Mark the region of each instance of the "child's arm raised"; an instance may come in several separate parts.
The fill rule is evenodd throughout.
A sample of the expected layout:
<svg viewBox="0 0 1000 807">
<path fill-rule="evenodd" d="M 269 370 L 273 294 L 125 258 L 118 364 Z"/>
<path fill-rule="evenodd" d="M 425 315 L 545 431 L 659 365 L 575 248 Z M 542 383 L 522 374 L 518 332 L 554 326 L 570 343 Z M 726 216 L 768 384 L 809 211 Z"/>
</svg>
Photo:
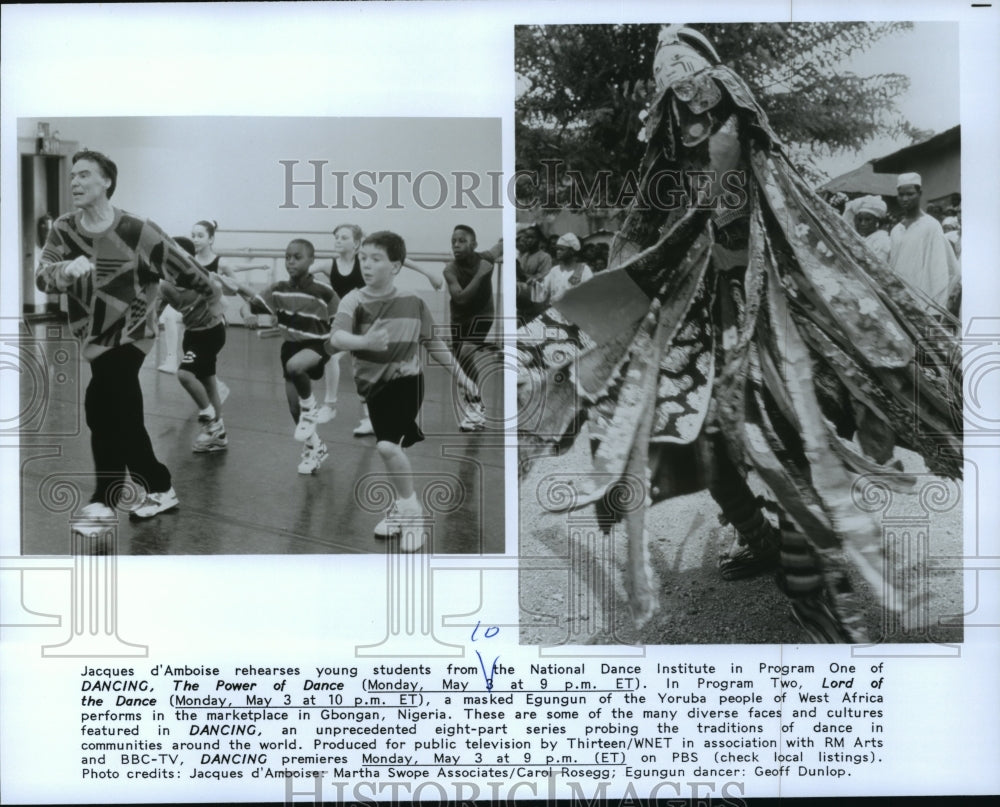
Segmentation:
<svg viewBox="0 0 1000 807">
<path fill-rule="evenodd" d="M 308 274 L 312 276 L 321 275 L 329 279 L 335 265 L 335 258 L 331 259 L 316 259 L 309 269 Z"/>
<path fill-rule="evenodd" d="M 230 263 L 220 260 L 218 270 L 217 278 L 225 294 L 230 295 L 238 294 L 245 297 L 247 293 L 252 296 L 254 293 L 250 287 L 240 282 L 236 274 L 236 271 Z"/>
<path fill-rule="evenodd" d="M 414 262 L 407 258 L 403 262 L 403 266 L 417 272 L 425 277 L 431 284 L 435 290 L 440 290 L 443 285 L 442 279 L 430 270 Z"/>
<path fill-rule="evenodd" d="M 220 271 L 217 277 L 217 281 L 221 286 L 224 293 L 230 296 L 234 295 L 238 295 L 245 298 L 250 298 L 254 296 L 253 290 L 248 286 L 241 283 L 234 277 L 223 273 L 220 265 Z"/>
<path fill-rule="evenodd" d="M 275 315 L 275 311 L 272 304 L 272 295 L 273 287 L 271 287 L 258 294 L 253 293 L 250 289 L 241 285 L 234 290 L 244 299 L 248 301 L 250 312 L 257 314 L 266 314 Z"/>
<path fill-rule="evenodd" d="M 503 238 L 501 237 L 494 246 L 487 250 L 483 251 L 477 252 L 481 260 L 485 260 L 492 264 L 495 264 L 501 260 L 503 256 Z"/>
</svg>

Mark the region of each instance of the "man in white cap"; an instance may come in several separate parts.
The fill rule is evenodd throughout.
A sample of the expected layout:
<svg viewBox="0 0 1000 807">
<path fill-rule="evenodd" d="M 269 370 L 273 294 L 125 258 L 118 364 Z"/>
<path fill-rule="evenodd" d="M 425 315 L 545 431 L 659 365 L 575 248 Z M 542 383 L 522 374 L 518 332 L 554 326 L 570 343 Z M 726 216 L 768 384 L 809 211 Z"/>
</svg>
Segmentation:
<svg viewBox="0 0 1000 807">
<path fill-rule="evenodd" d="M 551 304 L 561 299 L 569 289 L 590 279 L 594 274 L 588 265 L 580 260 L 581 243 L 575 233 L 569 232 L 559 237 L 556 244 L 556 257 L 557 265 L 553 266 L 542 282 L 542 294 L 547 303 Z"/>
<path fill-rule="evenodd" d="M 911 172 L 899 175 L 897 182 L 897 198 L 904 217 L 890 232 L 890 267 L 913 288 L 921 292 L 942 307 L 946 306 L 949 288 L 959 272 L 954 252 L 946 240 L 940 222 L 920 209 L 922 179 L 919 174 Z"/>
<path fill-rule="evenodd" d="M 888 232 L 878 226 L 887 213 L 887 205 L 879 196 L 869 195 L 852 200 L 847 203 L 844 210 L 843 217 L 864 240 L 867 246 L 883 261 L 888 262 L 890 251 L 890 240 Z"/>
</svg>

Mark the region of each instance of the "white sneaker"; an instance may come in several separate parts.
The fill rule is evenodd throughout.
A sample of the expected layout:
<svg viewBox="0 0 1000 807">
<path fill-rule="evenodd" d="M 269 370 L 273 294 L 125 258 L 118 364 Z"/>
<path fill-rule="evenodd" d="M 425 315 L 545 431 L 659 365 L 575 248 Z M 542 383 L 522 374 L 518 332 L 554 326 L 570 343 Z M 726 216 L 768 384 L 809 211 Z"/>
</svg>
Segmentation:
<svg viewBox="0 0 1000 807">
<path fill-rule="evenodd" d="M 398 519 L 398 507 L 395 502 L 387 512 L 385 518 L 378 522 L 374 528 L 374 534 L 376 538 L 387 539 L 400 532 L 401 528 Z"/>
<path fill-rule="evenodd" d="M 220 403 L 224 403 L 230 395 L 230 389 L 223 380 L 216 378 L 216 384 Z"/>
<path fill-rule="evenodd" d="M 315 406 L 309 409 L 302 408 L 300 415 L 299 420 L 294 432 L 294 437 L 297 441 L 302 442 L 306 441 L 315 434 L 317 419 L 317 410 Z"/>
<path fill-rule="evenodd" d="M 301 460 L 297 469 L 298 473 L 302 475 L 308 475 L 313 474 L 318 471 L 322 464 L 328 456 L 328 451 L 327 446 L 321 442 L 314 446 L 306 445 L 302 453 Z"/>
<path fill-rule="evenodd" d="M 415 496 L 408 500 L 398 500 L 387 513 L 385 518 L 380 521 L 374 528 L 375 537 L 385 539 L 395 537 L 401 537 L 400 550 L 406 552 L 413 552 L 419 549 L 423 544 L 423 522 L 427 517 Z"/>
<path fill-rule="evenodd" d="M 84 520 L 90 522 L 112 522 L 118 520 L 113 509 L 101 502 L 92 502 L 81 509 L 77 520 Z"/>
<path fill-rule="evenodd" d="M 424 540 L 424 529 L 420 526 L 413 525 L 402 531 L 399 544 L 399 551 L 409 553 L 418 551 L 423 546 Z"/>
<path fill-rule="evenodd" d="M 228 445 L 228 441 L 222 417 L 213 421 L 199 416 L 202 427 L 202 431 L 193 443 L 192 450 L 197 453 L 204 453 L 225 450 Z"/>
<path fill-rule="evenodd" d="M 337 411 L 335 403 L 324 403 L 318 410 L 316 414 L 316 422 L 319 424 L 323 424 L 331 421 L 336 417 Z"/>
<path fill-rule="evenodd" d="M 136 508 L 130 512 L 130 518 L 141 519 L 146 519 L 151 518 L 161 513 L 177 507 L 179 502 L 174 489 L 170 488 L 168 491 L 156 493 L 147 493 L 145 500 Z"/>
<path fill-rule="evenodd" d="M 366 417 L 360 421 L 358 425 L 353 431 L 353 436 L 367 436 L 375 434 L 370 418 Z"/>
</svg>

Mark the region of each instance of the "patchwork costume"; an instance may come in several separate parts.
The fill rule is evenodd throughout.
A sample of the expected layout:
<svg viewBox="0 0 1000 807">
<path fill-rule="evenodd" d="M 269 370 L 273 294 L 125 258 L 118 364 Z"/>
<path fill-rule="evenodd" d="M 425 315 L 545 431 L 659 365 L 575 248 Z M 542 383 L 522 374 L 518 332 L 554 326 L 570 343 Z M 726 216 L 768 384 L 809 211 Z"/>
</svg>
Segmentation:
<svg viewBox="0 0 1000 807">
<path fill-rule="evenodd" d="M 553 452 L 575 438 L 586 421 L 591 438 L 593 469 L 560 468 L 581 491 L 569 508 L 595 503 L 604 526 L 621 521 L 628 543 L 626 581 L 633 614 L 641 624 L 658 606 L 647 558 L 643 507 L 622 508 L 621 500 L 658 500 L 707 487 L 740 536 L 740 547 L 721 561 L 723 574 L 781 563 L 781 582 L 799 622 L 816 641 L 865 641 L 865 631 L 845 573 L 851 565 L 880 594 L 883 590 L 880 529 L 851 502 L 856 475 L 885 470 L 837 438 L 832 422 L 842 389 L 891 424 L 905 446 L 922 454 L 932 472 L 955 479 L 961 475 L 961 435 L 954 432 L 962 384 L 951 369 L 958 349 L 953 336 L 796 172 L 743 79 L 719 63 L 708 41 L 690 29 L 666 28 L 662 31 L 654 66 L 658 92 L 647 119 L 648 148 L 640 169 L 640 191 L 612 247 L 608 269 L 567 292 L 557 304 L 518 333 L 522 461 Z M 745 479 L 751 469 L 770 488 L 780 513 L 778 530 L 765 518 Z M 649 203 L 665 197 L 666 179 L 678 181 L 684 193 L 674 206 Z M 711 187 L 702 187 L 704 172 L 713 172 Z M 585 487 L 595 476 L 603 482 L 591 490 Z M 917 340 L 925 354 L 917 365 Z"/>
</svg>

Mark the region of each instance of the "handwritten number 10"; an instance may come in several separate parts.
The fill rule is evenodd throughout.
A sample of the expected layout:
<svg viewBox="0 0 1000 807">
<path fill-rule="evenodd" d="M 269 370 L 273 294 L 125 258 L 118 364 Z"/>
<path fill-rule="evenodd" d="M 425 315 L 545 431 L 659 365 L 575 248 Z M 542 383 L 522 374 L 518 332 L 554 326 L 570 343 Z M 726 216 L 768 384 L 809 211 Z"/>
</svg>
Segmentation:
<svg viewBox="0 0 1000 807">
<path fill-rule="evenodd" d="M 492 638 L 499 634 L 500 630 L 499 626 L 492 625 L 486 628 L 483 635 L 487 639 Z M 480 628 L 481 622 L 478 621 L 471 635 L 472 641 L 477 641 L 477 633 Z"/>
<path fill-rule="evenodd" d="M 493 687 L 493 680 L 499 655 L 495 657 L 488 672 L 482 656 L 477 649 L 476 652 L 485 681 L 487 691 L 492 691 Z M 492 625 L 487 627 L 484 631 L 483 635 L 486 639 L 490 639 L 498 635 L 500 631 L 499 626 Z M 471 641 L 478 641 L 477 634 L 480 628 L 481 622 L 478 621 L 471 635 Z"/>
</svg>

